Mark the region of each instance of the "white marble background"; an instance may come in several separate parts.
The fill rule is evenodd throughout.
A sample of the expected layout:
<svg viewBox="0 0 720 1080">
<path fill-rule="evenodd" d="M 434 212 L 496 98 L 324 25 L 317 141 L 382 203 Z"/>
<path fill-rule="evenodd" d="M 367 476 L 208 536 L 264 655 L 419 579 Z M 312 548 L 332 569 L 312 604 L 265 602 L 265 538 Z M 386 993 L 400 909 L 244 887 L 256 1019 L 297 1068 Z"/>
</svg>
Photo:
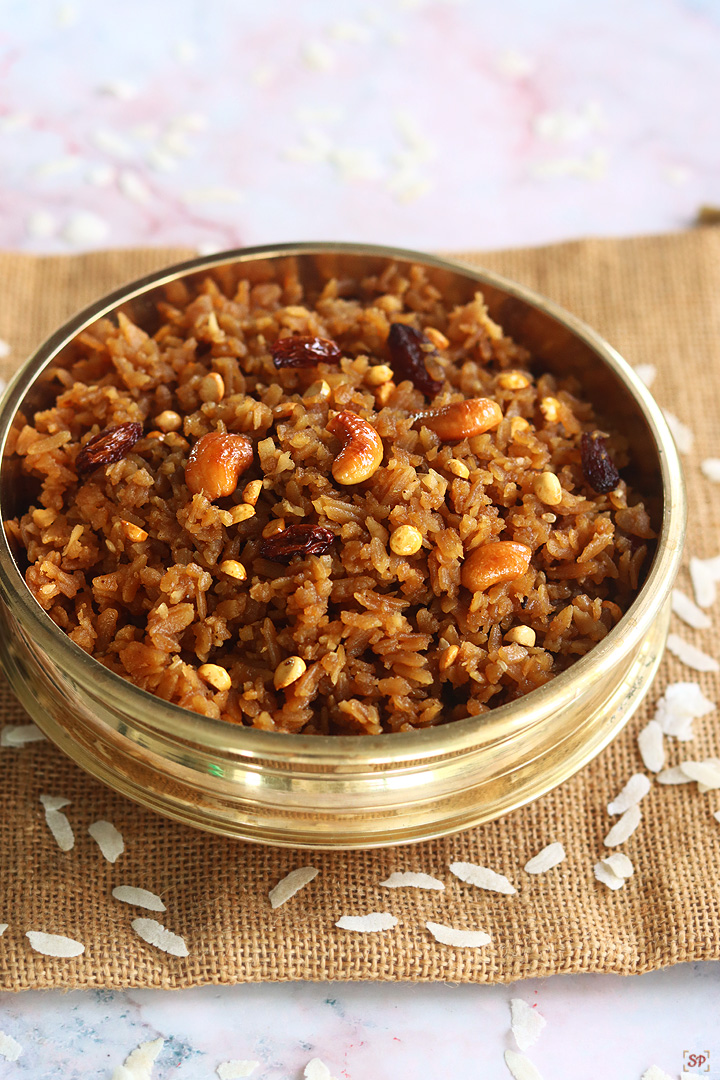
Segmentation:
<svg viewBox="0 0 720 1080">
<path fill-rule="evenodd" d="M 575 237 L 672 230 L 690 224 L 700 203 L 720 203 L 719 0 L 608 0 L 600 5 L 574 0 L 386 0 L 382 5 L 360 0 L 267 0 L 259 5 L 240 0 L 110 3 L 0 0 L 0 247 L 31 252 L 69 252 L 104 246 L 180 244 L 206 249 L 298 239 L 368 240 L 425 249 L 513 246 Z M 508 1077 L 502 1052 L 511 1046 L 508 999 L 520 995 L 543 1012 L 548 1025 L 530 1055 L 546 1080 L 636 1080 L 653 1063 L 679 1077 L 686 1052 L 710 1056 L 700 1075 L 720 1077 L 720 981 L 716 964 L 695 964 L 629 979 L 607 976 L 558 977 L 506 987 L 351 984 L 208 987 L 180 992 L 149 991 L 0 994 L 0 1028 L 23 1047 L 15 1063 L 0 1058 L 0 1077 L 108 1080 L 136 1044 L 162 1036 L 166 1041 L 152 1074 L 159 1080 L 202 1080 L 228 1058 L 256 1059 L 261 1080 L 300 1077 L 308 1060 L 320 1056 L 337 1078 Z"/>
</svg>

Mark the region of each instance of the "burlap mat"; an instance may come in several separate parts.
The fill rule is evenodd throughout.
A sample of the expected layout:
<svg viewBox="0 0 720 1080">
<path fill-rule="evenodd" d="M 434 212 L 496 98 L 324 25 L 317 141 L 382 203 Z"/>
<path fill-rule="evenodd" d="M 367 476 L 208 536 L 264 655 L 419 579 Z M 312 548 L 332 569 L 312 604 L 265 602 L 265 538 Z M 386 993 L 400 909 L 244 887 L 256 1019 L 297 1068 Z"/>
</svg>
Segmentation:
<svg viewBox="0 0 720 1080">
<path fill-rule="evenodd" d="M 697 677 L 668 656 L 650 699 L 612 746 L 578 776 L 538 802 L 495 823 L 433 843 L 378 852 L 322 854 L 269 849 L 218 839 L 166 822 L 93 782 L 47 742 L 0 751 L 3 780 L 0 796 L 0 921 L 10 924 L 0 943 L 0 985 L 5 988 L 54 987 L 182 987 L 200 983 L 306 979 L 441 980 L 495 982 L 562 972 L 639 972 L 678 962 L 720 958 L 720 827 L 710 813 L 720 805 L 717 791 L 701 797 L 695 785 L 654 788 L 643 803 L 643 824 L 624 847 L 636 866 L 635 875 L 621 891 L 611 892 L 594 881 L 592 869 L 609 826 L 606 803 L 642 765 L 634 741 L 666 681 Z M 619 241 L 593 241 L 467 257 L 535 287 L 595 325 L 631 362 L 657 364 L 656 396 L 695 429 L 696 450 L 686 461 L 691 508 L 689 549 L 706 557 L 720 551 L 720 491 L 701 476 L 699 462 L 707 455 L 720 456 L 720 363 L 720 230 Z M 42 337 L 79 306 L 122 282 L 187 255 L 179 251 L 126 251 L 61 259 L 0 255 L 0 336 L 14 347 L 4 366 L 6 375 Z M 161 894 L 168 909 L 159 919 L 188 942 L 188 958 L 172 958 L 139 941 L 129 924 L 140 912 L 111 899 L 111 889 L 120 883 L 140 886 Z M 483 892 L 454 880 L 446 869 L 452 859 L 476 862 L 507 874 L 519 887 L 515 897 Z M 66 796 L 77 841 L 74 850 L 63 855 L 48 832 L 38 798 L 41 792 Z M 423 926 L 426 920 L 489 931 L 493 943 L 482 950 L 453 949 L 436 943 Z M 65 934 L 86 944 L 84 956 L 56 961 L 33 953 L 24 935 L 30 929 Z M 322 871 L 311 885 L 274 913 L 266 893 L 290 869 L 310 862 Z M 720 754 L 716 715 L 698 723 L 695 743 L 671 745 L 669 762 Z M 392 870 L 421 869 L 448 882 L 445 893 L 382 889 L 377 886 Z M 393 931 L 363 936 L 334 928 L 338 917 L 375 911 L 392 911 L 401 921 Z M 100 817 L 114 822 L 124 836 L 127 851 L 114 866 L 106 863 L 86 829 Z M 545 876 L 530 878 L 521 868 L 542 846 L 558 839 L 566 845 L 568 860 Z M 6 689 L 0 695 L 0 722 L 22 723 L 22 711 Z M 681 631 L 703 648 L 720 654 L 717 628 L 701 633 Z M 710 698 L 720 699 L 717 676 L 697 676 Z"/>
</svg>

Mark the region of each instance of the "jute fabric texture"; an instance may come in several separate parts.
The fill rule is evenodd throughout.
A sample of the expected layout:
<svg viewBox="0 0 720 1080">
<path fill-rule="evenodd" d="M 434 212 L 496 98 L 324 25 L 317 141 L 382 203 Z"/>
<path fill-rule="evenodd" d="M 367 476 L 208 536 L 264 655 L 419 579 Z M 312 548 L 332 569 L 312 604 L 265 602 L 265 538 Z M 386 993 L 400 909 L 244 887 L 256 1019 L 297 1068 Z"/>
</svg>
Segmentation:
<svg viewBox="0 0 720 1080">
<path fill-rule="evenodd" d="M 720 807 L 720 792 L 699 795 L 696 784 L 653 788 L 643 802 L 641 826 L 623 847 L 636 867 L 627 886 L 613 893 L 594 880 L 592 866 L 606 851 L 602 842 L 611 824 L 606 804 L 642 765 L 635 740 L 667 682 L 696 678 L 712 700 L 720 699 L 717 675 L 697 675 L 668 655 L 651 694 L 620 737 L 579 775 L 539 801 L 497 822 L 431 843 L 376 852 L 320 853 L 270 849 L 219 839 L 167 822 L 97 784 L 47 742 L 0 750 L 0 921 L 10 924 L 0 941 L 0 987 L 182 987 L 205 983 L 307 979 L 499 982 L 563 972 L 641 972 L 682 961 L 720 959 L 720 826 L 711 813 Z M 538 289 L 596 327 L 631 362 L 657 365 L 656 398 L 693 428 L 696 448 L 685 460 L 691 510 L 688 553 L 708 557 L 720 551 L 720 488 L 701 476 L 700 461 L 720 453 L 720 229 L 654 238 L 576 242 L 537 249 L 461 256 Z M 6 378 L 40 340 L 74 311 L 119 284 L 187 256 L 184 250 L 131 250 L 49 259 L 0 253 L 0 337 L 12 346 L 1 371 Z M 168 910 L 157 918 L 187 942 L 189 957 L 173 958 L 140 941 L 129 924 L 144 912 L 113 900 L 110 890 L 121 883 L 160 893 Z M 453 879 L 447 867 L 456 859 L 488 866 L 509 876 L 519 890 L 513 897 L 482 891 Z M 669 742 L 668 763 L 720 755 L 718 716 L 695 722 L 698 733 L 693 743 Z M 45 823 L 40 794 L 64 796 L 77 843 L 69 853 L 60 852 Z M 83 956 L 55 960 L 33 952 L 25 935 L 29 929 L 64 934 L 85 944 Z M 493 943 L 481 949 L 452 948 L 436 943 L 424 926 L 427 921 L 490 932 Z M 287 871 L 310 863 L 321 871 L 313 882 L 275 912 L 266 894 Z M 364 935 L 335 928 L 341 915 L 391 911 L 400 921 L 394 930 Z M 126 851 L 113 866 L 105 860 L 86 830 L 97 819 L 111 820 L 123 835 Z M 421 870 L 445 880 L 446 891 L 388 890 L 378 886 L 393 870 Z M 545 875 L 529 876 L 523 864 L 552 840 L 564 843 L 568 859 Z M 720 657 L 719 621 L 713 613 L 713 629 L 701 632 L 675 626 L 689 640 Z M 24 723 L 25 717 L 6 686 L 0 690 L 0 725 Z M 685 570 L 678 584 L 690 591 Z"/>
</svg>

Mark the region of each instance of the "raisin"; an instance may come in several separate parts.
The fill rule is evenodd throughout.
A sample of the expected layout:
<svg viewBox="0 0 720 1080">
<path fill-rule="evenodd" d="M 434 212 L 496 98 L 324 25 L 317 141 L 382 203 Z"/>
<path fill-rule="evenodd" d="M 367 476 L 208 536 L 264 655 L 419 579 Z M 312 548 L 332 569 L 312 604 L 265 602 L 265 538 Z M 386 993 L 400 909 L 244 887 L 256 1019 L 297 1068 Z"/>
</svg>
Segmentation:
<svg viewBox="0 0 720 1080">
<path fill-rule="evenodd" d="M 305 368 L 312 367 L 323 361 L 334 363 L 338 361 L 342 354 L 338 345 L 333 340 L 317 337 L 287 336 L 276 341 L 272 347 L 272 356 L 276 368 Z"/>
<path fill-rule="evenodd" d="M 288 561 L 295 555 L 317 555 L 324 554 L 329 551 L 335 538 L 335 534 L 328 528 L 306 524 L 299 524 L 290 526 L 280 533 L 263 540 L 260 547 L 261 556 L 273 561 L 284 562 Z"/>
<path fill-rule="evenodd" d="M 581 453 L 582 471 L 587 482 L 596 492 L 603 494 L 614 490 L 618 485 L 620 478 L 619 473 L 610 456 L 605 444 L 604 438 L 597 432 L 592 433 L 584 432 L 581 439 Z"/>
<path fill-rule="evenodd" d="M 134 422 L 127 422 L 106 429 L 91 439 L 82 447 L 75 460 L 75 468 L 79 474 L 91 471 L 99 467 L 117 462 L 127 454 L 142 435 L 143 431 L 142 423 Z"/>
<path fill-rule="evenodd" d="M 397 381 L 410 380 L 416 388 L 429 397 L 434 397 L 442 388 L 442 383 L 433 378 L 429 373 L 426 366 L 427 356 L 434 354 L 435 350 L 430 351 L 425 348 L 431 344 L 423 334 L 414 328 L 402 323 L 392 323 L 390 329 L 387 341 L 393 372 Z"/>
</svg>

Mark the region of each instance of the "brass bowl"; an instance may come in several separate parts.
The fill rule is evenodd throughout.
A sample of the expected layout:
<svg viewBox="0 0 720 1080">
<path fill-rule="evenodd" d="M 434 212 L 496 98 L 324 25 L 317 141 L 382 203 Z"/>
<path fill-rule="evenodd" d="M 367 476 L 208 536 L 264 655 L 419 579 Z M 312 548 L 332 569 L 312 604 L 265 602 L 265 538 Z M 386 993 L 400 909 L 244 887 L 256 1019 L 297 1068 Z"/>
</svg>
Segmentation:
<svg viewBox="0 0 720 1080">
<path fill-rule="evenodd" d="M 0 408 L 0 451 L 19 412 L 31 415 L 53 398 L 48 369 L 63 362 L 64 350 L 76 335 L 92 323 L 121 309 L 151 330 L 155 299 L 168 282 L 217 270 L 232 279 L 273 280 L 294 266 L 311 291 L 332 276 L 365 276 L 388 264 L 422 263 L 448 302 L 465 303 L 480 287 L 494 319 L 548 371 L 578 376 L 587 397 L 631 440 L 631 484 L 649 498 L 659 536 L 656 552 L 639 594 L 617 626 L 592 651 L 546 685 L 488 714 L 417 732 L 375 736 L 320 737 L 261 732 L 197 715 L 141 691 L 88 656 L 55 626 L 29 593 L 4 533 L 0 529 L 0 600 L 6 625 L 0 640 L 0 660 L 15 692 L 37 725 L 83 769 L 141 804 L 192 826 L 247 840 L 313 849 L 368 848 L 429 839 L 498 817 L 544 794 L 583 767 L 620 731 L 648 690 L 662 654 L 669 621 L 669 594 L 680 562 L 686 515 L 684 483 L 676 449 L 659 407 L 626 362 L 590 328 L 548 300 L 499 276 L 410 251 L 350 244 L 298 244 L 240 250 L 192 260 L 123 287 L 73 317 L 33 354 L 10 386 Z M 9 457 L 0 464 L 0 515 L 4 521 L 21 510 L 22 492 Z"/>
</svg>

